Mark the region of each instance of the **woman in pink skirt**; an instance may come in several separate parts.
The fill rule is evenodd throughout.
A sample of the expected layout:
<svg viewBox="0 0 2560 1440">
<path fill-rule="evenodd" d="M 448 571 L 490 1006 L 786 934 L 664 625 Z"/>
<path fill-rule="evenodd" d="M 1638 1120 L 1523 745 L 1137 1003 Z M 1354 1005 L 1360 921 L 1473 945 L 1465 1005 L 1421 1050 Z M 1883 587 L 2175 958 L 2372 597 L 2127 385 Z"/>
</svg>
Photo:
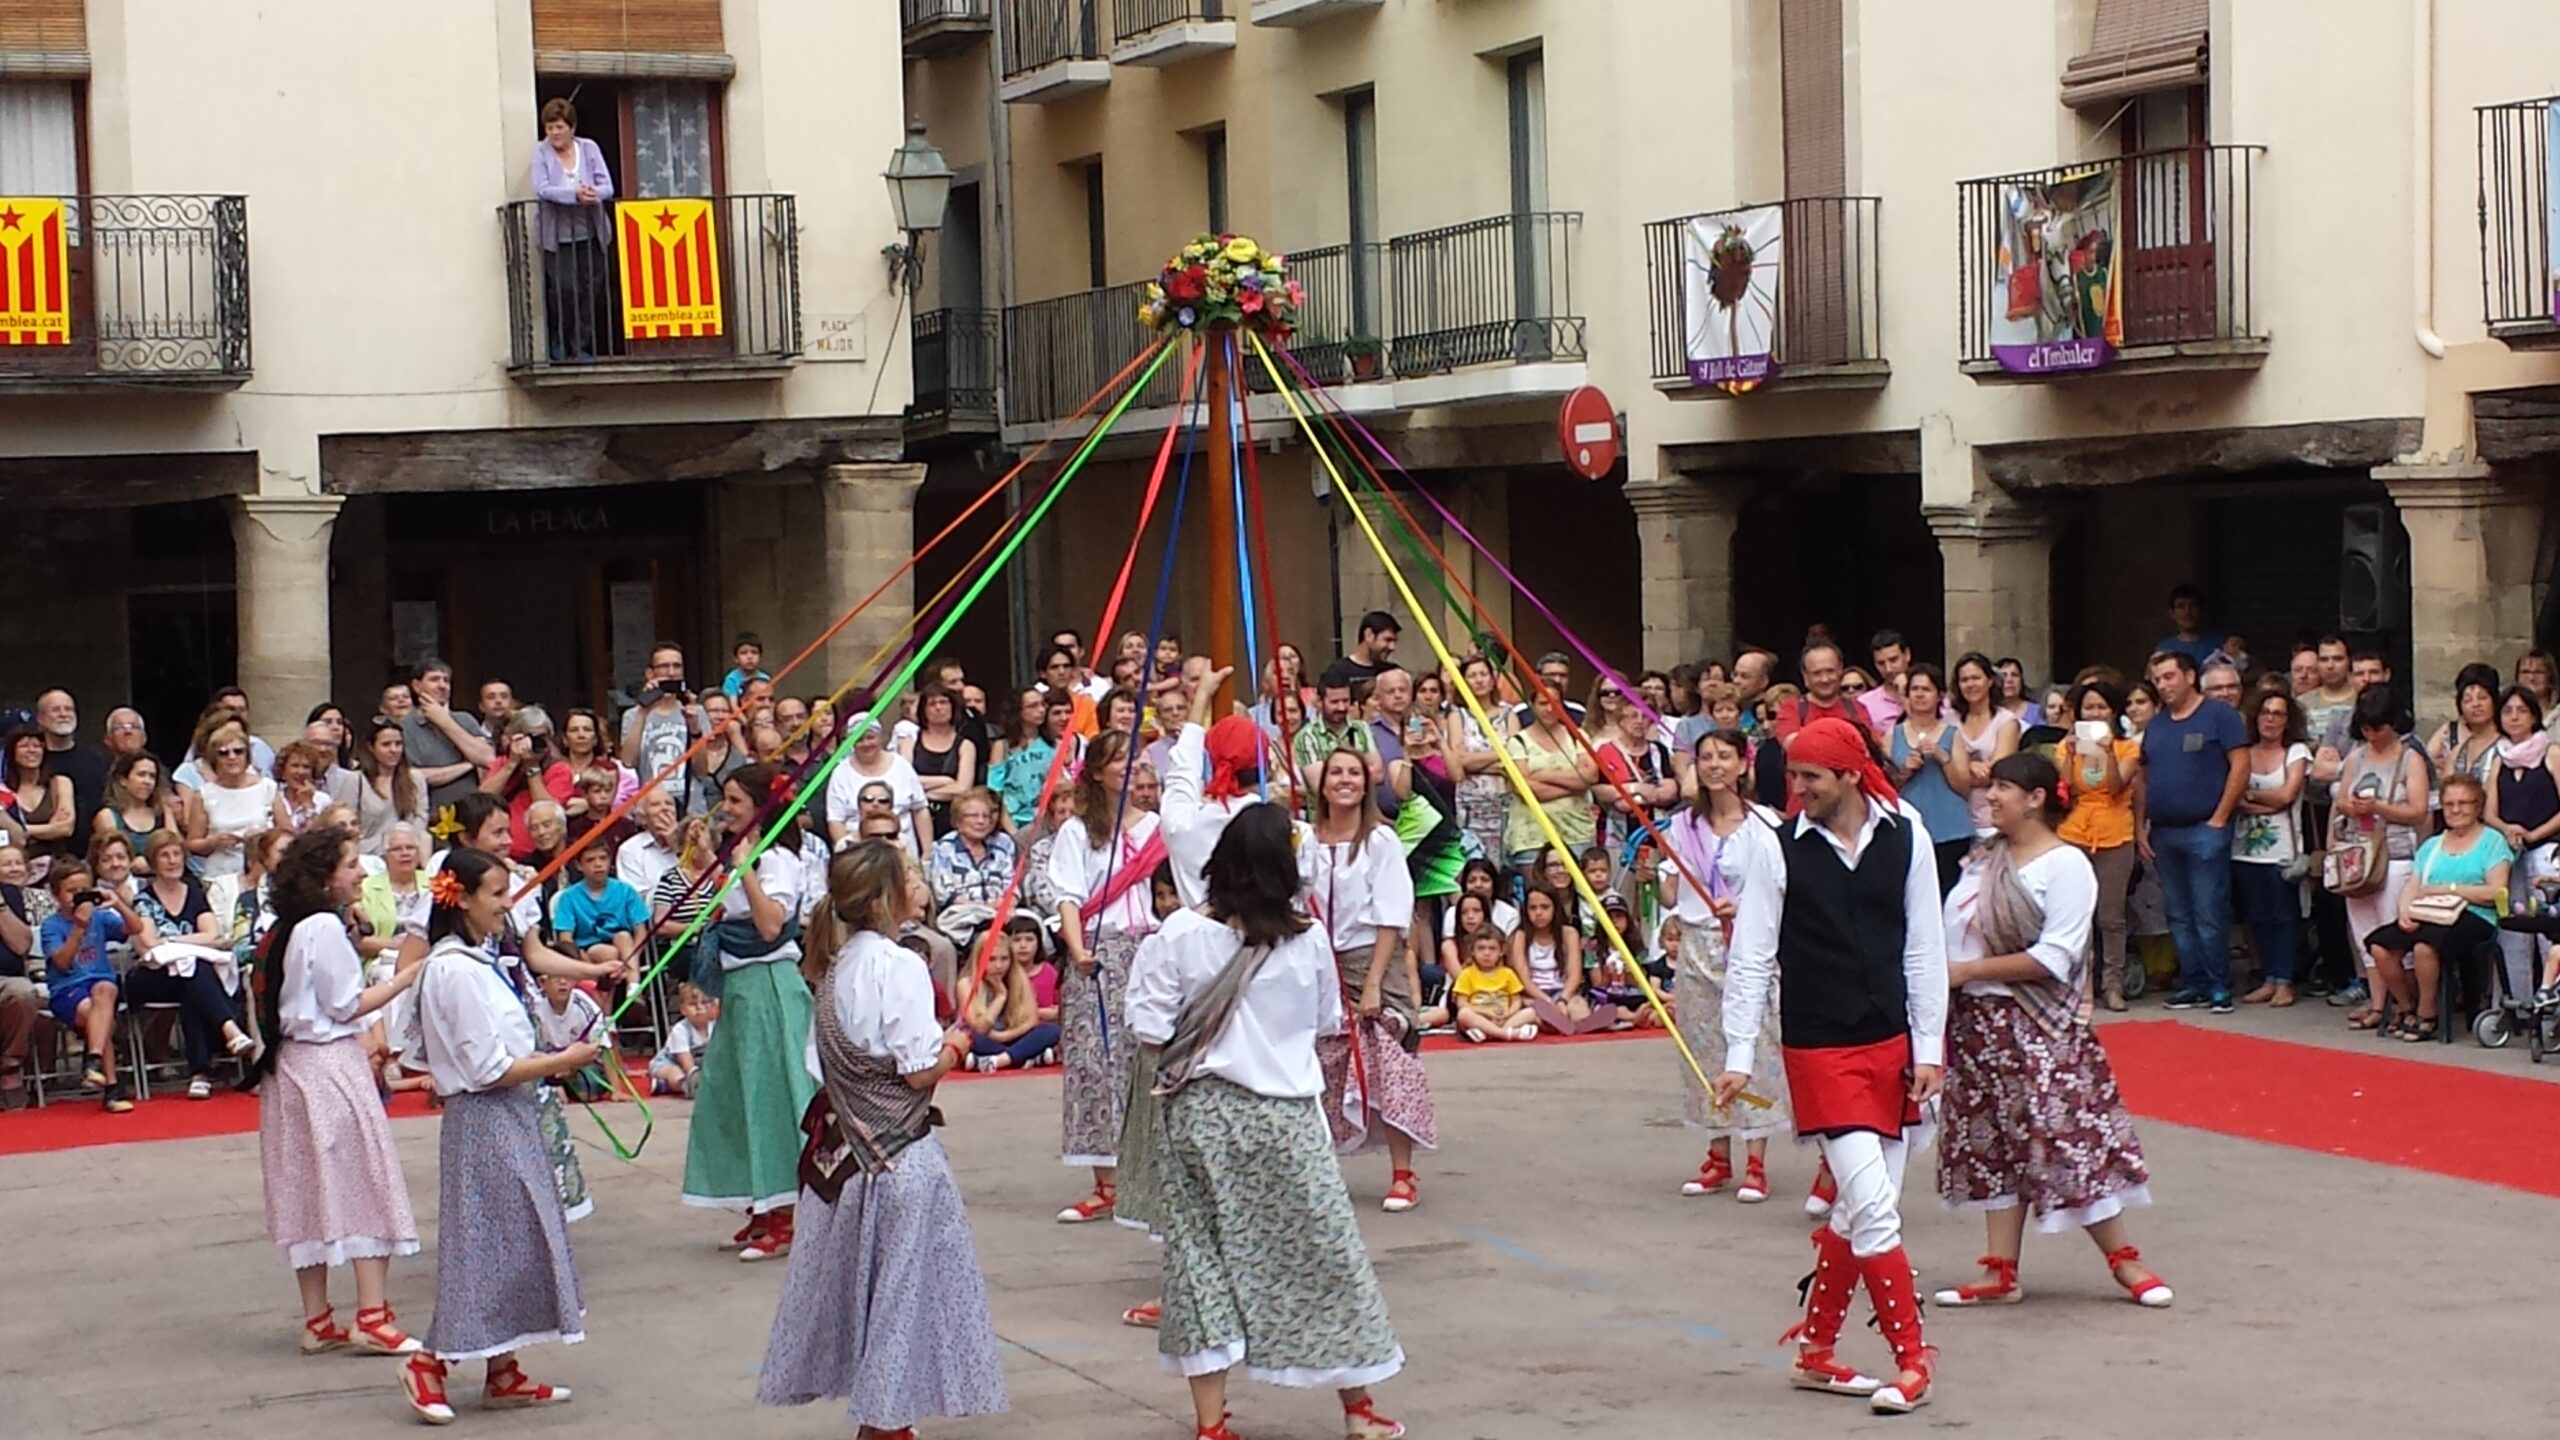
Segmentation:
<svg viewBox="0 0 2560 1440">
<path fill-rule="evenodd" d="M 1300 870 L 1309 903 L 1329 931 L 1347 1018 L 1345 1033 L 1318 1037 L 1317 1048 L 1329 1089 L 1326 1112 L 1337 1151 L 1351 1155 L 1383 1143 L 1391 1159 L 1391 1180 L 1383 1203 L 1388 1212 L 1410 1211 L 1420 1199 L 1412 1161 L 1413 1148 L 1436 1149 L 1436 1119 L 1423 1066 L 1410 1046 L 1417 1041 L 1418 976 L 1415 958 L 1403 943 L 1413 926 L 1414 890 L 1402 843 L 1378 809 L 1365 758 L 1356 751 L 1335 749 L 1320 770 L 1318 807 L 1311 841 L 1300 848 Z"/>
<path fill-rule="evenodd" d="M 277 920 L 255 965 L 262 1032 L 279 1038 L 252 1068 L 248 1082 L 260 1092 L 261 1154 L 269 1232 L 294 1267 L 306 1318 L 300 1344 L 306 1355 L 346 1349 L 387 1356 L 413 1353 L 419 1343 L 398 1328 L 386 1294 L 389 1259 L 419 1251 L 418 1233 L 390 1129 L 361 1038 L 373 1016 L 417 979 L 418 966 L 370 988 L 342 912 L 355 901 L 364 876 L 352 832 L 324 826 L 299 835 L 287 848 L 272 878 Z M 328 1268 L 344 1262 L 355 1270 L 358 1308 L 351 1329 L 337 1325 L 328 1293 Z"/>
</svg>

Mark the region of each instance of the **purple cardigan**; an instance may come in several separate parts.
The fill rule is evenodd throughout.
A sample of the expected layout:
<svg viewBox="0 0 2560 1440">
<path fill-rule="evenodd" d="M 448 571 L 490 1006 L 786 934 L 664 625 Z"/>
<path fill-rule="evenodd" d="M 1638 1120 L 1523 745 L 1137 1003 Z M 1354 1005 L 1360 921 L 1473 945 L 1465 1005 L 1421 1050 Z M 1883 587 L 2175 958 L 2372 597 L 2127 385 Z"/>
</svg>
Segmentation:
<svg viewBox="0 0 2560 1440">
<path fill-rule="evenodd" d="M 557 252 L 563 215 L 582 208 L 588 212 L 592 230 L 599 244 L 609 247 L 613 241 L 613 223 L 607 206 L 615 194 L 612 176 L 596 142 L 582 137 L 577 139 L 578 168 L 574 174 L 565 170 L 548 141 L 537 141 L 530 169 L 531 187 L 543 203 L 538 207 L 538 231 L 540 247 L 547 252 Z M 596 191 L 597 202 L 581 207 L 577 199 L 577 189 L 582 182 Z"/>
</svg>

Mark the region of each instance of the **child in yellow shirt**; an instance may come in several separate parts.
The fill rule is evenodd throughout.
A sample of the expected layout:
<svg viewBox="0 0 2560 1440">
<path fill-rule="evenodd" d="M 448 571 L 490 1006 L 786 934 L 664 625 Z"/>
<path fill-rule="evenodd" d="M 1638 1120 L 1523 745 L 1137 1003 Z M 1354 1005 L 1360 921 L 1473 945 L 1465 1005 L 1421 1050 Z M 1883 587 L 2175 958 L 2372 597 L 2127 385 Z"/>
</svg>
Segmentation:
<svg viewBox="0 0 2560 1440">
<path fill-rule="evenodd" d="M 1539 1031 L 1524 1001 L 1526 984 L 1508 963 L 1506 941 L 1499 931 L 1487 925 L 1472 932 L 1465 939 L 1466 965 L 1453 980 L 1451 993 L 1457 1027 L 1468 1041 L 1480 1043 L 1489 1038 L 1523 1042 L 1535 1039 Z"/>
</svg>

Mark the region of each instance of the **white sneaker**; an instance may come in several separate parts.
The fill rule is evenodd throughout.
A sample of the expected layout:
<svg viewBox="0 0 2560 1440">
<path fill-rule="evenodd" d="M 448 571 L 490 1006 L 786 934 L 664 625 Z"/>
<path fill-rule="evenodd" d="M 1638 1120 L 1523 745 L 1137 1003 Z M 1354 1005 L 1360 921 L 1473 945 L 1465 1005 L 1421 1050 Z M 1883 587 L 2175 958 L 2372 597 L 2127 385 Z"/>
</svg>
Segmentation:
<svg viewBox="0 0 2560 1440">
<path fill-rule="evenodd" d="M 1512 1038 L 1517 1041 L 1531 1041 L 1537 1038 L 1538 1032 L 1536 1025 L 1523 1025 L 1513 1029 Z"/>
</svg>

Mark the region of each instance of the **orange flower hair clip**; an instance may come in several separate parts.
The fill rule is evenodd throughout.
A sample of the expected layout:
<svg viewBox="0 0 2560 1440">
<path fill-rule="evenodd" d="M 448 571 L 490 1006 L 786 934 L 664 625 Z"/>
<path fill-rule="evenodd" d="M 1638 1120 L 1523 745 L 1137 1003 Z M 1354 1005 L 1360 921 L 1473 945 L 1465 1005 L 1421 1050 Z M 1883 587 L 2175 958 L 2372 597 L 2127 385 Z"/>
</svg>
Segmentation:
<svg viewBox="0 0 2560 1440">
<path fill-rule="evenodd" d="M 430 896 L 435 906 L 446 909 L 459 909 L 465 897 L 463 884 L 456 873 L 448 868 L 437 872 L 429 883 Z"/>
</svg>

